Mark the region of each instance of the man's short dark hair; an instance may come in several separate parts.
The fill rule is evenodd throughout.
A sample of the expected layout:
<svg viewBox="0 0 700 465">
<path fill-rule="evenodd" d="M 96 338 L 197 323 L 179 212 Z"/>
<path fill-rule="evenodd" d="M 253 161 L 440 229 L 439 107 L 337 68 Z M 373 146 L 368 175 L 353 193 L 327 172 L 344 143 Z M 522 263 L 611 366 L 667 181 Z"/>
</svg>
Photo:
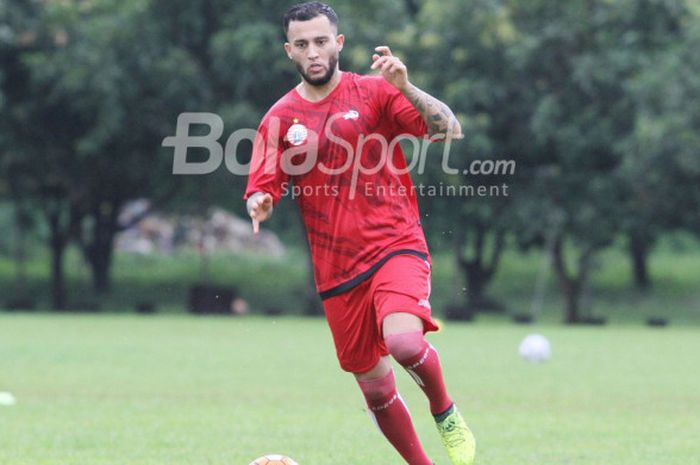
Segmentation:
<svg viewBox="0 0 700 465">
<path fill-rule="evenodd" d="M 307 21 L 321 15 L 325 15 L 329 19 L 330 23 L 337 26 L 338 22 L 338 17 L 336 13 L 329 5 L 316 1 L 312 1 L 295 5 L 286 12 L 283 19 L 285 36 L 288 32 L 290 21 Z"/>
</svg>

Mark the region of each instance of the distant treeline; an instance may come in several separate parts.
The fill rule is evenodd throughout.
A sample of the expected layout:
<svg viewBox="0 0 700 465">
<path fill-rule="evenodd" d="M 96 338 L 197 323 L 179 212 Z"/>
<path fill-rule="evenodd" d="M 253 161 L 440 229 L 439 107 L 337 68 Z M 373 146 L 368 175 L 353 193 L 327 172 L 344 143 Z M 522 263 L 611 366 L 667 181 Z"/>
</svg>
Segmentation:
<svg viewBox="0 0 700 465">
<path fill-rule="evenodd" d="M 430 148 L 424 172 L 413 179 L 427 186 L 486 186 L 491 196 L 419 195 L 431 246 L 451 247 L 468 289 L 464 312 L 494 305 L 486 295 L 506 245 L 546 249 L 566 300 L 566 322 L 580 321 L 580 302 L 597 253 L 623 237 L 630 251 L 636 285 L 650 287 L 646 261 L 658 237 L 671 230 L 700 231 L 700 1 L 677 0 L 373 0 L 332 2 L 340 17 L 339 31 L 347 37 L 340 68 L 367 74 L 374 46 L 387 43 L 407 64 L 410 80 L 446 101 L 460 118 L 466 138 L 451 144 L 447 172 L 442 145 Z M 41 225 L 52 257 L 52 303 L 57 310 L 68 305 L 63 258 L 67 246 L 76 245 L 81 249 L 98 293 L 110 292 L 114 236 L 128 225 L 118 222 L 120 209 L 131 200 L 147 197 L 156 210 L 196 211 L 214 204 L 245 214 L 241 197 L 246 179 L 221 169 L 203 176 L 173 176 L 173 151 L 160 146 L 163 138 L 174 135 L 177 118 L 181 112 L 207 112 L 219 114 L 226 126 L 221 142 L 237 128 L 255 128 L 268 107 L 299 79 L 283 51 L 282 15 L 291 3 L 267 0 L 133 0 L 59 1 L 5 0 L 0 8 L 0 199 L 14 206 L 17 260 L 21 262 L 27 234 Z M 482 174 L 462 170 L 484 160 L 515 162 L 515 170 Z M 278 209 L 272 228 L 299 228 L 296 208 Z M 241 164 L 249 157 L 250 146 L 239 149 Z M 493 186 L 507 187 L 507 195 L 493 195 Z M 206 159 L 206 151 L 192 152 L 192 158 Z"/>
</svg>

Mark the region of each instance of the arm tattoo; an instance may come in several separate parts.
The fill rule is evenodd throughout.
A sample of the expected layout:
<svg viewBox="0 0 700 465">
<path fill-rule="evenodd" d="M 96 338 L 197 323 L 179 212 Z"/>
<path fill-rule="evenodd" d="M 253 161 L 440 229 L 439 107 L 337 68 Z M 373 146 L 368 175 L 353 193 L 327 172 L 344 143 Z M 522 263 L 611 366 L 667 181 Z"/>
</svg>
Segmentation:
<svg viewBox="0 0 700 465">
<path fill-rule="evenodd" d="M 411 84 L 404 94 L 409 101 L 419 112 L 425 121 L 428 127 L 428 133 L 431 137 L 437 134 L 446 134 L 458 128 L 458 123 L 454 114 L 447 105 Z"/>
</svg>

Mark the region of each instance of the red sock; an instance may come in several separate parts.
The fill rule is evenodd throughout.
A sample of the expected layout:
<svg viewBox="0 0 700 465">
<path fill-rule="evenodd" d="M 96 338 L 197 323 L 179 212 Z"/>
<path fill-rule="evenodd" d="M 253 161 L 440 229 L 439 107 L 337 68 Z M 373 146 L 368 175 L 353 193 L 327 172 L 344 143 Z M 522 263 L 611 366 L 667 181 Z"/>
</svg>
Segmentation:
<svg viewBox="0 0 700 465">
<path fill-rule="evenodd" d="M 367 403 L 370 412 L 379 428 L 388 440 L 406 461 L 410 465 L 432 465 L 432 461 L 426 455 L 416 433 L 406 406 L 396 390 L 394 374 L 392 370 L 385 377 L 369 380 L 357 380 Z"/>
<path fill-rule="evenodd" d="M 445 412 L 451 407 L 452 401 L 446 390 L 438 354 L 434 347 L 425 341 L 422 331 L 397 334 L 386 336 L 385 341 L 388 349 L 394 358 L 403 366 L 425 393 L 429 401 L 431 414 L 435 415 Z"/>
</svg>

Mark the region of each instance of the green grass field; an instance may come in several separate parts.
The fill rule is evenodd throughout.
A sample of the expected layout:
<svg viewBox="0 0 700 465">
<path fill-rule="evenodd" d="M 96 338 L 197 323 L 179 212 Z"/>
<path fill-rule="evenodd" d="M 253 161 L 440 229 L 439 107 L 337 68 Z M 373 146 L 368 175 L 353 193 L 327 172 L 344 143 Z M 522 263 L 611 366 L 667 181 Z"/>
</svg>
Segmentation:
<svg viewBox="0 0 700 465">
<path fill-rule="evenodd" d="M 242 318 L 197 318 L 185 316 L 83 315 L 14 314 L 0 313 L 0 391 L 11 391 L 19 401 L 13 406 L 0 407 L 0 465 L 246 465 L 258 455 L 274 452 L 289 454 L 302 465 L 401 465 L 401 460 L 386 444 L 366 414 L 362 398 L 351 376 L 338 370 L 330 336 L 323 319 L 246 317 Z M 696 329 L 673 327 L 657 330 L 636 326 L 611 326 L 603 328 L 548 326 L 527 327 L 480 322 L 470 325 L 452 323 L 429 339 L 440 350 L 450 389 L 477 435 L 479 465 L 690 465 L 700 457 L 700 414 L 700 379 L 697 368 L 700 340 Z M 401 371 L 397 378 L 428 452 L 439 465 L 448 465 L 420 390 Z M 554 357 L 548 364 L 532 365 L 517 358 L 517 346 L 524 334 L 539 330 L 552 340 Z"/>
</svg>

